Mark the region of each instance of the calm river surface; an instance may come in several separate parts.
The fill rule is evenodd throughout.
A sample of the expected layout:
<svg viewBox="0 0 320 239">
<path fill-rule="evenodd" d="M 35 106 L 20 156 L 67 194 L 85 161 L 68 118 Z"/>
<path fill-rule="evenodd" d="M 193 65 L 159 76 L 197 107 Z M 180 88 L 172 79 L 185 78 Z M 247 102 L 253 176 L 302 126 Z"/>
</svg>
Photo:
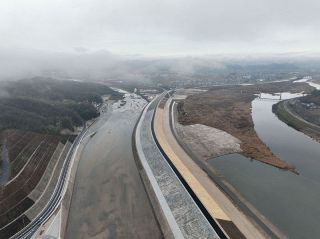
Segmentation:
<svg viewBox="0 0 320 239">
<path fill-rule="evenodd" d="M 131 94 L 126 94 L 124 99 L 125 103 L 118 101 L 111 106 L 101 115 L 96 123 L 89 129 L 88 140 L 83 149 L 77 170 L 67 226 L 65 239 L 94 239 L 117 238 L 143 239 L 156 238 L 162 238 L 161 232 L 153 213 L 153 211 L 139 174 L 134 158 L 132 150 L 132 133 L 137 120 L 146 102 L 138 96 Z"/>
<path fill-rule="evenodd" d="M 252 101 L 252 114 L 256 130 L 259 136 L 270 148 L 274 153 L 282 159 L 296 166 L 301 175 L 296 175 L 290 172 L 280 170 L 271 166 L 249 159 L 237 154 L 223 156 L 215 159 L 209 160 L 209 164 L 219 171 L 226 181 L 227 181 L 235 188 L 268 219 L 290 238 L 316 238 L 320 236 L 320 144 L 316 142 L 302 133 L 291 128 L 278 119 L 272 112 L 272 105 L 278 101 L 270 100 L 256 100 Z"/>
</svg>

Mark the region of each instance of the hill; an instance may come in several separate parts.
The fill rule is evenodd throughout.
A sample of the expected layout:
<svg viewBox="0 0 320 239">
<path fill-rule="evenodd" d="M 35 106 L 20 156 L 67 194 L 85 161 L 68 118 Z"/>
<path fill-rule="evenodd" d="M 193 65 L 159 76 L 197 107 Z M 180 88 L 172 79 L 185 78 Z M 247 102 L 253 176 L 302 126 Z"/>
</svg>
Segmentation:
<svg viewBox="0 0 320 239">
<path fill-rule="evenodd" d="M 0 131 L 6 129 L 13 129 L 28 130 L 37 132 L 58 134 L 62 129 L 68 129 L 73 131 L 74 127 L 81 126 L 84 121 L 97 117 L 99 114 L 97 107 L 102 101 L 102 95 L 108 95 L 116 99 L 121 98 L 121 94 L 102 84 L 73 81 L 59 80 L 48 78 L 41 78 L 37 78 L 27 79 L 18 81 L 2 82 L 0 86 L 0 113 Z"/>
</svg>

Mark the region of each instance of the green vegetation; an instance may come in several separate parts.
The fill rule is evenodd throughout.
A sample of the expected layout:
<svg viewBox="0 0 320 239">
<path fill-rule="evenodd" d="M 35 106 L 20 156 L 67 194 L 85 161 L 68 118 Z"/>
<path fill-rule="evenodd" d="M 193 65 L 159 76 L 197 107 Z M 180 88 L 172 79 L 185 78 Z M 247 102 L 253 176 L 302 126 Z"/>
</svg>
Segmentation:
<svg viewBox="0 0 320 239">
<path fill-rule="evenodd" d="M 10 182 L 1 188 L 0 195 L 0 238 L 8 238 L 31 221 L 23 214 L 36 203 L 29 196 L 41 180 L 52 157 L 60 142 L 64 144 L 68 141 L 73 141 L 76 135 L 71 135 L 65 129 L 73 131 L 76 126 L 82 126 L 84 122 L 100 115 L 98 109 L 103 100 L 102 95 L 108 95 L 114 99 L 122 99 L 122 94 L 114 91 L 108 87 L 102 84 L 71 81 L 65 81 L 46 78 L 34 78 L 25 80 L 6 82 L 0 82 L 0 174 L 3 169 L 1 164 L 2 158 L 1 150 L 4 144 L 8 150 L 8 157 L 10 165 Z M 63 161 L 68 151 L 68 147 L 61 156 Z M 63 129 L 65 134 L 60 134 Z M 41 182 L 46 184 L 49 182 Z"/>
<path fill-rule="evenodd" d="M 12 82 L 4 82 L 0 85 L 2 97 L 0 99 L 0 130 L 9 129 L 17 129 L 48 133 L 58 133 L 63 129 L 68 129 L 73 131 L 75 126 L 81 126 L 84 121 L 97 117 L 100 114 L 95 106 L 102 102 L 101 95 L 110 95 L 111 98 L 118 99 L 123 96 L 119 93 L 114 91 L 108 87 L 102 84 L 73 81 L 65 81 L 46 78 L 34 78 Z"/>
</svg>

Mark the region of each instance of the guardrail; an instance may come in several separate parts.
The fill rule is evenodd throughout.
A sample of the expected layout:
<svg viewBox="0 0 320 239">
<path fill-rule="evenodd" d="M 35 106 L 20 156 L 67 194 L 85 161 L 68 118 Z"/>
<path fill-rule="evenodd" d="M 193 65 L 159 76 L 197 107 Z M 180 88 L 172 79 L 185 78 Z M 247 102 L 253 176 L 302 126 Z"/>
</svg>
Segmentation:
<svg viewBox="0 0 320 239">
<path fill-rule="evenodd" d="M 76 151 L 76 149 L 83 138 L 88 129 L 85 127 L 81 133 L 77 136 L 73 144 L 68 153 L 66 161 L 64 162 L 63 169 L 60 174 L 58 182 L 52 195 L 49 201 L 46 206 L 36 218 L 20 231 L 10 238 L 19 239 L 31 238 L 36 231 L 44 224 L 46 223 L 56 210 L 60 204 L 66 189 L 66 184 L 69 173 L 70 165 L 74 158 L 74 154 Z"/>
</svg>

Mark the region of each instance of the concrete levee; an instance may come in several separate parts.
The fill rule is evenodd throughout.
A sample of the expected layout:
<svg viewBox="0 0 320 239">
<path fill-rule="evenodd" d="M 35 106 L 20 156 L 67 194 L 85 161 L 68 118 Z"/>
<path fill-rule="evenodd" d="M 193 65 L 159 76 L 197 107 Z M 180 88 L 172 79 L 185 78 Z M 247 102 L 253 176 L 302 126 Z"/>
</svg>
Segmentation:
<svg viewBox="0 0 320 239">
<path fill-rule="evenodd" d="M 157 216 L 165 237 L 170 238 L 220 238 L 202 213 L 180 181 L 158 148 L 152 134 L 152 124 L 154 109 L 158 102 L 153 100 L 144 111 L 135 134 L 136 146 L 139 162 L 140 171 L 151 201 Z"/>
<path fill-rule="evenodd" d="M 69 179 L 67 185 L 66 191 L 62 200 L 61 205 L 61 215 L 60 234 L 60 238 L 64 238 L 67 225 L 68 218 L 70 205 L 71 204 L 72 196 L 75 180 L 78 165 L 80 160 L 80 156 L 85 144 L 83 141 L 80 141 L 79 145 L 75 152 L 74 157 L 70 171 Z"/>
<path fill-rule="evenodd" d="M 142 156 L 140 151 L 140 158 L 137 148 L 136 139 L 137 127 L 135 127 L 135 129 L 133 133 L 133 151 L 138 170 L 141 177 L 146 190 L 153 209 L 162 232 L 164 236 L 164 238 L 171 239 L 175 238 L 174 234 L 171 228 L 170 227 L 168 220 L 166 218 L 166 214 L 163 209 L 160 201 L 156 192 L 154 188 L 154 184 L 155 180 L 151 180 L 145 168 L 143 160 L 144 159 L 141 159 Z"/>
</svg>

